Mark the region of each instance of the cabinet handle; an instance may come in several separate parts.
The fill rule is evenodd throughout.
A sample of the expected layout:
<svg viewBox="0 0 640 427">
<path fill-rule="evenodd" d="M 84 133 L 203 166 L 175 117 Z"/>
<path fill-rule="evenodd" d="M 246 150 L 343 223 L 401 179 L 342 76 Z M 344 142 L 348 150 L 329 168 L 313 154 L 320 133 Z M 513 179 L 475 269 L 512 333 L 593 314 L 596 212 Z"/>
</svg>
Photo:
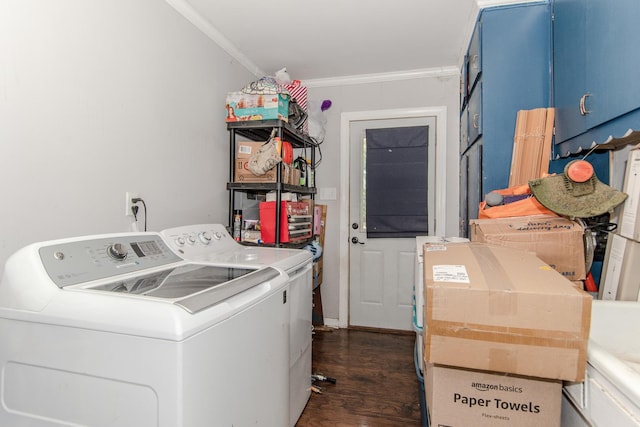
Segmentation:
<svg viewBox="0 0 640 427">
<path fill-rule="evenodd" d="M 473 115 L 472 125 L 474 129 L 479 129 L 479 118 L 480 114 L 477 114 L 477 113 Z"/>
<path fill-rule="evenodd" d="M 587 97 L 591 96 L 591 94 L 587 93 L 580 98 L 579 108 L 581 116 L 584 116 L 590 113 L 591 111 L 586 109 L 586 101 Z"/>
<path fill-rule="evenodd" d="M 479 68 L 479 60 L 478 62 L 479 57 L 478 54 L 476 54 L 472 56 L 472 58 L 471 63 L 474 70 L 478 70 Z"/>
</svg>

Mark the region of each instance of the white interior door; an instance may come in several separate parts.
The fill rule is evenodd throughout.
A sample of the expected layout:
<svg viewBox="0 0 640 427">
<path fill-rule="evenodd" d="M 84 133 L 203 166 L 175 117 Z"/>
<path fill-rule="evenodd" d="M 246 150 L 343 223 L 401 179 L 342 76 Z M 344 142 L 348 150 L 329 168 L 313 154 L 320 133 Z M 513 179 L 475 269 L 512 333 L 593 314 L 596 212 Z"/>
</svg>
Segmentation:
<svg viewBox="0 0 640 427">
<path fill-rule="evenodd" d="M 402 330 L 412 330 L 412 300 L 414 276 L 415 250 L 415 238 L 367 238 L 366 209 L 367 190 L 365 185 L 366 163 L 364 159 L 365 147 L 364 135 L 367 129 L 377 129 L 419 126 L 428 126 L 428 166 L 427 207 L 429 229 L 434 230 L 434 189 L 435 175 L 434 170 L 436 121 L 434 117 L 414 117 L 397 119 L 353 121 L 350 126 L 350 157 L 349 252 L 349 325 L 356 326 Z"/>
</svg>

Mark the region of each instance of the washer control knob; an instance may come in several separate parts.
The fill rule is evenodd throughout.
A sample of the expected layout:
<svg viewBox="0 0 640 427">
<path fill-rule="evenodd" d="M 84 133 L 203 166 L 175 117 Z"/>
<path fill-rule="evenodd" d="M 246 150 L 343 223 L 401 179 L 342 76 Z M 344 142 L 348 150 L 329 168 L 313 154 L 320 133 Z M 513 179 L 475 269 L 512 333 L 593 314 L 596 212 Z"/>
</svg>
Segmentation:
<svg viewBox="0 0 640 427">
<path fill-rule="evenodd" d="M 222 235 L 223 236 L 221 232 L 216 232 L 214 233 L 214 237 L 217 241 L 218 240 L 222 239 Z"/>
<path fill-rule="evenodd" d="M 196 238 L 195 234 L 190 234 L 187 238 L 187 244 L 188 242 L 191 246 L 192 245 L 196 243 Z"/>
<path fill-rule="evenodd" d="M 118 260 L 122 260 L 126 258 L 128 253 L 126 246 L 121 243 L 115 243 L 111 245 L 110 245 L 107 250 L 108 255 L 114 259 Z"/>
<path fill-rule="evenodd" d="M 199 239 L 201 243 L 205 245 L 209 245 L 210 244 L 212 239 L 211 235 L 207 232 L 206 231 L 198 234 Z"/>
<path fill-rule="evenodd" d="M 185 242 L 186 243 L 184 238 L 183 237 L 179 237 L 175 239 L 175 243 L 179 246 L 184 246 Z"/>
</svg>

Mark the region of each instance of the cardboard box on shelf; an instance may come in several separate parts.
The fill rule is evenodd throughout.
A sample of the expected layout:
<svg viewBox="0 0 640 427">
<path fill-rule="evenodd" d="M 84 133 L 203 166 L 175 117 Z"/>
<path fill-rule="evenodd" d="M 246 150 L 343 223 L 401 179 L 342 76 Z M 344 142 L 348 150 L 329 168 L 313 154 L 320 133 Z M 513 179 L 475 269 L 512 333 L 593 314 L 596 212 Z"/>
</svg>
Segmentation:
<svg viewBox="0 0 640 427">
<path fill-rule="evenodd" d="M 516 249 L 479 243 L 460 243 L 453 245 L 442 245 L 440 250 L 425 250 L 424 265 L 425 304 L 424 313 L 425 324 L 424 357 L 426 362 L 475 369 L 578 382 L 584 378 L 586 363 L 586 352 L 590 326 L 592 296 L 579 289 L 532 253 Z"/>
<path fill-rule="evenodd" d="M 266 94 L 262 95 L 246 94 L 242 92 L 231 92 L 227 94 L 226 103 L 226 109 L 227 111 L 226 122 L 257 120 L 266 120 L 279 119 L 284 121 L 288 121 L 288 112 L 290 95 L 286 94 Z"/>
<path fill-rule="evenodd" d="M 426 366 L 425 381 L 425 391 L 431 426 L 439 426 L 464 427 L 468 426 L 481 427 L 513 426 L 526 427 L 560 427 L 561 417 L 562 381 L 550 380 L 470 370 L 430 364 Z"/>
<path fill-rule="evenodd" d="M 491 219 L 476 219 L 470 221 L 471 235 L 472 242 L 487 243 L 535 252 L 537 256 L 568 279 L 574 281 L 586 279 L 586 272 L 583 235 L 584 231 L 579 223 L 562 217 L 543 215 L 514 217 Z"/>
<path fill-rule="evenodd" d="M 291 167 L 291 184 L 294 185 L 301 185 L 301 171 L 295 167 Z"/>
<path fill-rule="evenodd" d="M 628 196 L 622 206 L 622 212 L 620 216 L 620 225 L 619 232 L 621 236 L 640 242 L 640 148 L 634 148 L 628 153 L 623 190 Z"/>
<path fill-rule="evenodd" d="M 277 169 L 276 166 L 262 175 L 256 175 L 250 171 L 247 167 L 250 157 L 266 142 L 262 141 L 238 141 L 236 144 L 236 149 L 234 165 L 234 182 L 245 183 L 255 183 L 259 182 L 264 183 L 277 182 Z M 287 178 L 288 170 L 283 163 L 279 164 L 282 169 L 282 176 L 281 174 L 282 183 L 288 183 Z"/>
</svg>

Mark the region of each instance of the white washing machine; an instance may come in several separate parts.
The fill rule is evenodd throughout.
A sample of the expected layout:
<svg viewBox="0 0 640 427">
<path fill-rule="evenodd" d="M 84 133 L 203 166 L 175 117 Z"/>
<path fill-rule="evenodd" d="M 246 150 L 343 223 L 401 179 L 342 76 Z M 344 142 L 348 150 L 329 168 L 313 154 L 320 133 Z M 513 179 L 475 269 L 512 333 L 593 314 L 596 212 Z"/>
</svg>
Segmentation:
<svg viewBox="0 0 640 427">
<path fill-rule="evenodd" d="M 591 310 L 591 326 L 588 345 L 586 373 L 584 382 L 575 383 L 565 382 L 563 392 L 562 427 L 640 427 L 640 340 L 640 303 L 632 301 L 593 300 Z"/>
<path fill-rule="evenodd" d="M 161 232 L 167 242 L 174 251 L 182 257 L 190 261 L 215 265 L 232 265 L 244 268 L 260 268 L 268 266 L 283 270 L 290 277 L 289 292 L 290 310 L 289 381 L 289 426 L 294 427 L 308 401 L 310 394 L 312 366 L 312 254 L 305 250 L 241 245 L 234 240 L 225 227 L 219 224 L 201 224 L 168 229 Z"/>
<path fill-rule="evenodd" d="M 0 426 L 139 426 L 194 427 L 263 425 L 282 426 L 289 424 L 288 396 L 289 390 L 289 276 L 278 268 L 213 265 L 186 261 L 171 251 L 159 233 L 123 233 L 37 243 L 24 248 L 8 258 L 0 287 Z"/>
</svg>

